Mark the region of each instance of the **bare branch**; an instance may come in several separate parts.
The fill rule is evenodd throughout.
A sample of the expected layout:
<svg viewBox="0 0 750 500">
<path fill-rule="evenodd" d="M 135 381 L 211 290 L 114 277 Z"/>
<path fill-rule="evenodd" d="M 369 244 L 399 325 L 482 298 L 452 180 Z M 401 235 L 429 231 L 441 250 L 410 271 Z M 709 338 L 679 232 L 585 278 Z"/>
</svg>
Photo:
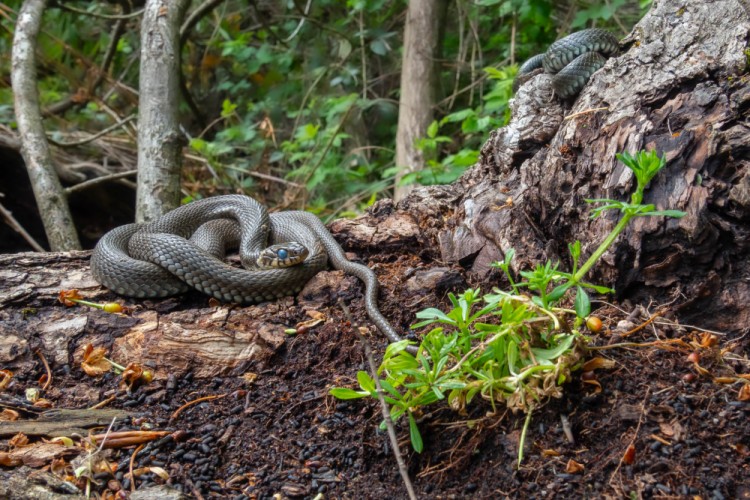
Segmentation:
<svg viewBox="0 0 750 500">
<path fill-rule="evenodd" d="M 104 176 L 95 178 L 70 187 L 65 190 L 67 195 L 90 188 L 96 185 L 113 181 L 132 176 L 137 174 L 138 170 L 136 169 Z"/>
<path fill-rule="evenodd" d="M 22 226 L 13 215 L 11 211 L 8 210 L 0 203 L 0 214 L 4 218 L 6 223 L 14 230 L 21 235 L 28 244 L 37 252 L 44 252 L 46 251 Z"/>
<path fill-rule="evenodd" d="M 79 9 L 63 3 L 57 3 L 56 6 L 64 10 L 83 15 L 112 20 L 128 20 L 139 16 L 144 13 L 145 8 L 131 13 L 119 14 L 104 14 L 96 12 L 92 12 L 81 9 Z"/>
<path fill-rule="evenodd" d="M 225 0 L 207 0 L 194 10 L 180 28 L 180 45 L 184 45 L 185 42 L 193 27 L 208 13 Z"/>
<path fill-rule="evenodd" d="M 22 152 L 46 234 L 53 251 L 67 251 L 81 248 L 64 191 L 54 168 L 43 125 L 36 79 L 36 42 L 41 26 L 42 15 L 46 6 L 46 0 L 27 0 L 22 6 L 19 13 L 14 37 L 12 55 L 12 84 L 14 95 L 14 102 L 19 134 L 22 139 Z"/>
<path fill-rule="evenodd" d="M 127 117 L 93 135 L 77 141 L 67 142 L 60 142 L 50 139 L 50 142 L 60 147 L 70 147 L 83 145 L 93 141 L 126 124 L 135 119 L 135 115 L 131 115 Z"/>
</svg>

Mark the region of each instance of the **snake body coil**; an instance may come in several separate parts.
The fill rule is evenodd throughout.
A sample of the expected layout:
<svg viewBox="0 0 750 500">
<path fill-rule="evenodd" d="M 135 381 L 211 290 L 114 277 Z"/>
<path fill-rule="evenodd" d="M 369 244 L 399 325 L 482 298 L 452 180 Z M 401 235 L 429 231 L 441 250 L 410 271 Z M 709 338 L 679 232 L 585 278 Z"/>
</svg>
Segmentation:
<svg viewBox="0 0 750 500">
<path fill-rule="evenodd" d="M 365 306 L 371 320 L 393 342 L 402 340 L 377 307 L 378 281 L 373 271 L 366 266 L 349 261 L 340 246 L 319 219 L 309 212 L 293 211 L 269 214 L 261 204 L 248 196 L 229 195 L 209 198 L 182 206 L 149 223 L 125 225 L 110 231 L 101 238 L 94 250 L 91 261 L 92 272 L 97 281 L 118 294 L 142 298 L 154 298 L 175 295 L 194 288 L 223 301 L 252 304 L 298 293 L 310 278 L 324 268 L 328 261 L 335 268 L 358 277 L 365 285 Z M 259 269 L 257 263 L 268 241 L 275 245 L 296 241 L 307 249 L 308 255 L 302 263 L 290 267 Z M 244 269 L 232 267 L 221 260 L 226 246 L 238 246 Z"/>
<path fill-rule="evenodd" d="M 514 91 L 527 81 L 527 76 L 533 71 L 542 67 L 546 73 L 553 74 L 552 85 L 556 94 L 563 98 L 573 97 L 579 93 L 593 73 L 602 67 L 606 61 L 605 56 L 610 56 L 618 50 L 619 46 L 617 38 L 609 32 L 601 29 L 587 29 L 572 34 L 553 43 L 544 54 L 537 55 L 529 59 L 519 68 L 518 75 L 513 85 Z"/>
</svg>

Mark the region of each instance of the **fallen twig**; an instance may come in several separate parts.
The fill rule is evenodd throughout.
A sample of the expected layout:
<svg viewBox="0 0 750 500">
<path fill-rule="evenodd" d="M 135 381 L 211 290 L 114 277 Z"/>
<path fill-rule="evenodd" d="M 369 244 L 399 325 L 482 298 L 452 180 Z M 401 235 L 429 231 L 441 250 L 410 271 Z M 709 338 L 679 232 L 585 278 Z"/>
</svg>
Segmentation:
<svg viewBox="0 0 750 500">
<path fill-rule="evenodd" d="M 339 304 L 344 312 L 349 322 L 357 333 L 364 347 L 365 355 L 368 361 L 371 375 L 375 383 L 377 390 L 377 395 L 381 406 L 381 410 L 390 440 L 393 453 L 397 462 L 399 471 L 403 480 L 410 499 L 415 500 L 417 498 L 405 464 L 401 455 L 397 437 L 390 414 L 389 409 L 383 397 L 383 390 L 380 383 L 370 345 L 366 338 L 352 320 L 350 312 L 345 303 L 339 297 Z"/>
<path fill-rule="evenodd" d="M 214 395 L 202 397 L 184 404 L 180 407 L 171 415 L 170 420 L 174 420 L 186 409 L 191 406 L 202 402 L 207 401 L 224 398 L 228 394 L 224 394 L 220 395 Z"/>
<path fill-rule="evenodd" d="M 132 430 L 130 431 L 110 432 L 106 434 L 102 434 L 92 435 L 91 437 L 95 442 L 100 443 L 100 447 L 105 448 L 116 448 L 146 443 L 171 434 L 171 431 L 142 431 Z"/>
<path fill-rule="evenodd" d="M 636 429 L 634 435 L 632 439 L 626 448 L 626 452 L 630 447 L 634 446 L 635 442 L 637 439 L 640 428 L 642 424 L 644 414 L 646 413 L 645 406 L 648 399 L 650 395 L 650 386 L 647 390 L 641 406 L 641 411 Z M 625 458 L 624 452 L 620 459 L 616 468 L 613 472 L 611 476 L 609 481 L 609 485 L 612 486 L 612 483 L 616 475 L 619 471 L 622 465 Z"/>
<path fill-rule="evenodd" d="M 42 387 L 43 392 L 48 388 L 52 381 L 52 373 L 49 365 L 41 350 L 36 350 L 35 352 L 42 362 L 46 370 L 47 379 Z"/>
<path fill-rule="evenodd" d="M 44 252 L 46 251 L 21 225 L 15 218 L 9 210 L 7 210 L 0 202 L 0 215 L 2 215 L 8 225 L 23 237 L 26 242 L 37 252 Z"/>
<path fill-rule="evenodd" d="M 141 444 L 134 450 L 130 458 L 129 465 L 129 474 L 130 480 L 131 492 L 135 492 L 135 477 L 133 473 L 133 469 L 135 461 L 135 457 L 144 446 L 145 445 Z"/>
</svg>

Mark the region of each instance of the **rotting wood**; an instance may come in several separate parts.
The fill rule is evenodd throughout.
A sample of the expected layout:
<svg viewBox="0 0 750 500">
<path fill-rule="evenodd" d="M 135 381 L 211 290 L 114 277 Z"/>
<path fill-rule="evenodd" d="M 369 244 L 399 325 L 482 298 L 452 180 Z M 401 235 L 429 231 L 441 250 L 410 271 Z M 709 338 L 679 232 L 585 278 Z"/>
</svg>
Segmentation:
<svg viewBox="0 0 750 500">
<path fill-rule="evenodd" d="M 0 437 L 10 437 L 20 433 L 30 436 L 48 436 L 52 437 L 63 436 L 71 437 L 76 434 L 85 436 L 88 429 L 95 427 L 105 427 L 109 425 L 113 418 L 121 419 L 128 418 L 132 414 L 124 410 L 108 409 L 89 410 L 85 409 L 54 409 L 41 413 L 37 419 L 21 419 L 14 421 L 0 421 Z"/>
</svg>

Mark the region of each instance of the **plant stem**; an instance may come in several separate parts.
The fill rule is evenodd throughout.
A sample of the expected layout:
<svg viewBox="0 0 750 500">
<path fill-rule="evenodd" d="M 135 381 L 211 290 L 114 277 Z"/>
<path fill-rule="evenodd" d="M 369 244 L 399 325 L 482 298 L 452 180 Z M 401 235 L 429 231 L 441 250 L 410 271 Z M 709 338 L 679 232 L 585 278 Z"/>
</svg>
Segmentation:
<svg viewBox="0 0 750 500">
<path fill-rule="evenodd" d="M 529 425 L 530 425 L 533 408 L 530 407 L 528 413 L 527 411 L 526 417 L 519 442 L 518 462 L 517 466 L 519 469 L 523 458 L 523 451 L 526 437 Z"/>
<path fill-rule="evenodd" d="M 615 227 L 605 239 L 577 272 L 571 277 L 571 286 L 577 285 L 583 278 L 590 269 L 601 257 L 614 242 L 619 235 L 625 228 L 633 216 L 632 214 L 625 213 L 622 218 Z"/>
</svg>

